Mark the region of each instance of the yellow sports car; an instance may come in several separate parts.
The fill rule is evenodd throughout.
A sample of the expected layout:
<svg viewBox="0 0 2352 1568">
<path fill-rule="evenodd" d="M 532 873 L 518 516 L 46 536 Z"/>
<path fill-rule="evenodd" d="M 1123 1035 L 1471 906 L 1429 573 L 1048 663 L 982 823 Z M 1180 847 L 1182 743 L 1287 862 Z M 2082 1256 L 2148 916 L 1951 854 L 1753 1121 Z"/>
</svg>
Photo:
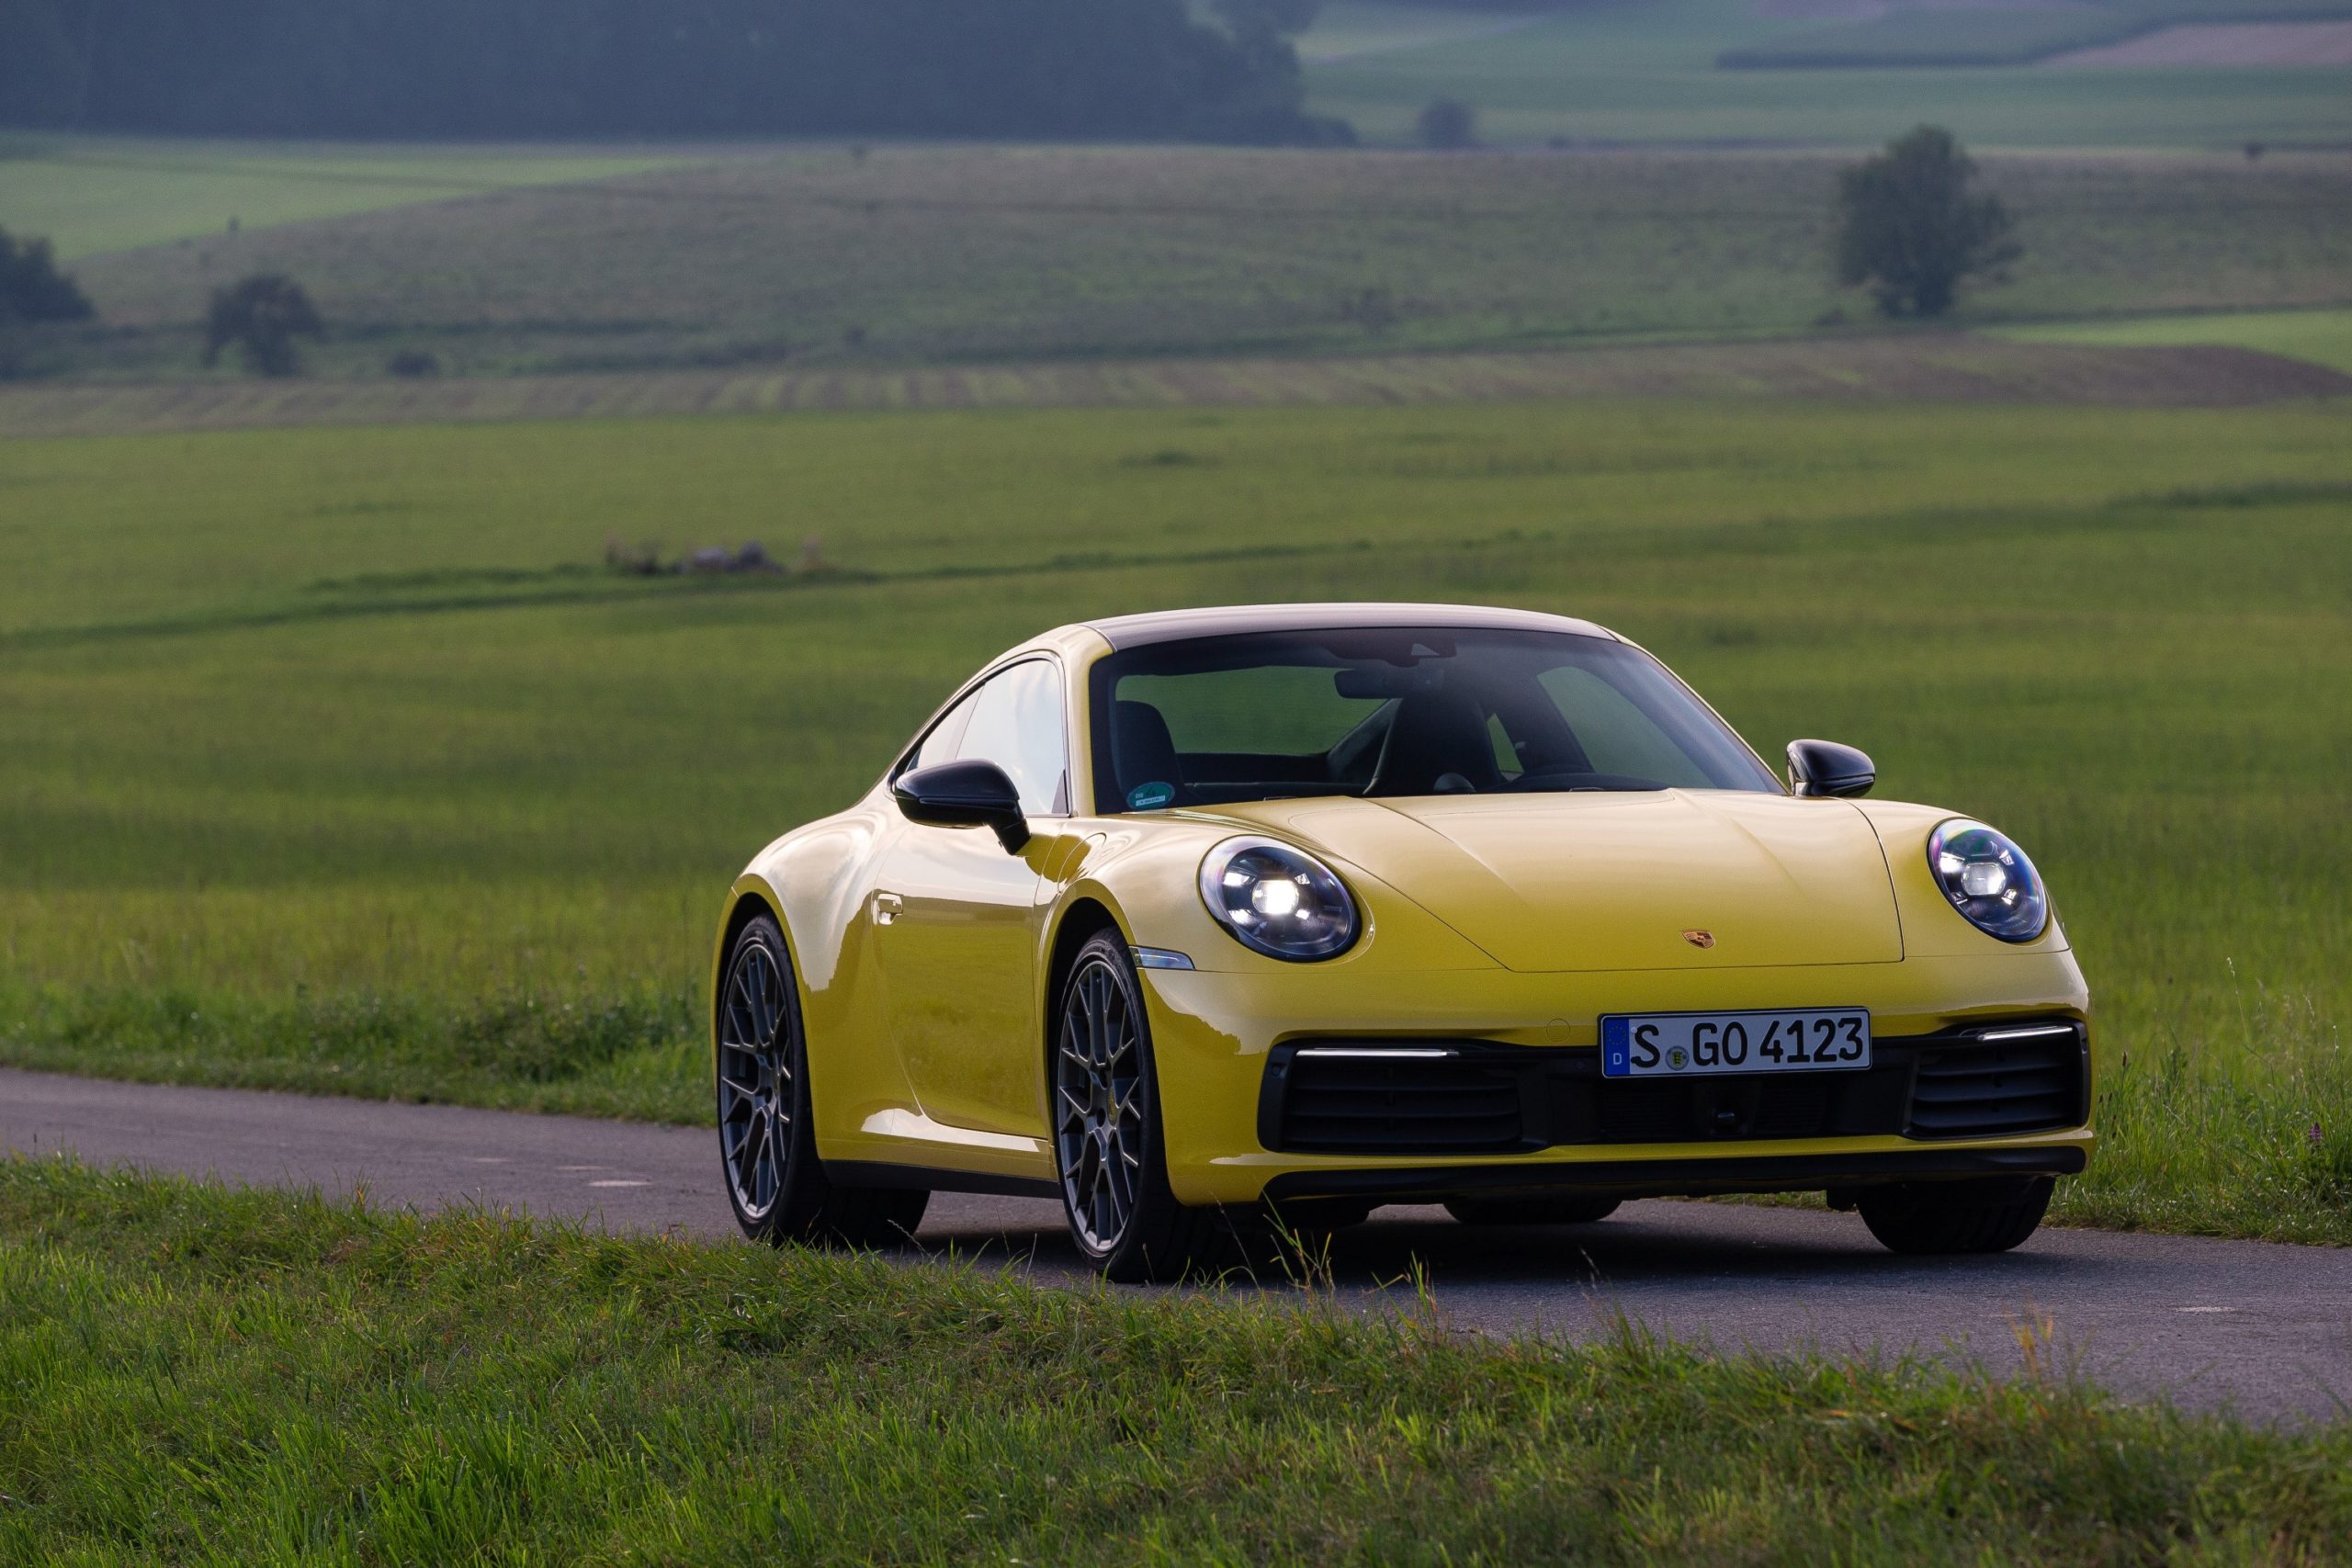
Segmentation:
<svg viewBox="0 0 2352 1568">
<path fill-rule="evenodd" d="M 991 661 L 925 725 L 864 799 L 769 844 L 733 886 L 715 951 L 713 1022 L 720 1149 L 736 1217 L 752 1236 L 878 1243 L 912 1228 L 937 1189 L 1057 1196 L 1077 1246 L 1114 1280 L 1170 1278 L 1195 1263 L 1219 1208 L 1266 1205 L 1298 1226 L 1348 1224 L 1385 1201 L 1442 1202 L 1464 1224 L 1589 1224 L 1632 1195 L 1821 1190 L 1898 1251 L 1969 1252 L 2013 1247 L 2040 1224 L 2056 1176 L 2082 1170 L 2093 1143 L 2088 995 L 2040 876 L 2021 849 L 1991 827 L 1925 806 L 1860 801 L 1875 776 L 1862 752 L 1814 739 L 1789 746 L 1789 786 L 1659 661 L 1598 625 L 1543 614 L 1427 604 L 1299 604 L 1113 616 L 1049 632 Z"/>
</svg>

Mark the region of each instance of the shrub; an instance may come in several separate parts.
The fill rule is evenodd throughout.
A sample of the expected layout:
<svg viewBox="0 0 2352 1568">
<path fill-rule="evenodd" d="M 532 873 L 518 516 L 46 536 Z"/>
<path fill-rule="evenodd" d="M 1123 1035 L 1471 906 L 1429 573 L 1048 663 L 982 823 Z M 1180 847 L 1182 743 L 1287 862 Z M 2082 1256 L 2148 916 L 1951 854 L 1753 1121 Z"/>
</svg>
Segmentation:
<svg viewBox="0 0 2352 1568">
<path fill-rule="evenodd" d="M 1417 120 L 1417 129 L 1423 144 L 1434 150 L 1459 150 L 1476 145 L 1476 109 L 1458 99 L 1441 97 L 1431 101 L 1420 113 Z"/>
<path fill-rule="evenodd" d="M 1397 323 L 1401 315 L 1391 290 L 1384 287 L 1368 287 L 1342 299 L 1340 310 L 1342 319 L 1373 334 L 1385 333 Z"/>
<path fill-rule="evenodd" d="M 85 320 L 95 315 L 94 306 L 71 277 L 58 270 L 50 241 L 35 237 L 19 242 L 0 228 L 0 321 L 12 321 L 28 322 Z"/>
<path fill-rule="evenodd" d="M 236 346 L 248 369 L 264 376 L 292 375 L 300 367 L 294 339 L 306 336 L 315 340 L 323 337 L 323 322 L 305 289 L 288 276 L 274 273 L 251 275 L 234 285 L 213 291 L 209 310 L 205 366 L 213 367 L 225 348 Z"/>
</svg>

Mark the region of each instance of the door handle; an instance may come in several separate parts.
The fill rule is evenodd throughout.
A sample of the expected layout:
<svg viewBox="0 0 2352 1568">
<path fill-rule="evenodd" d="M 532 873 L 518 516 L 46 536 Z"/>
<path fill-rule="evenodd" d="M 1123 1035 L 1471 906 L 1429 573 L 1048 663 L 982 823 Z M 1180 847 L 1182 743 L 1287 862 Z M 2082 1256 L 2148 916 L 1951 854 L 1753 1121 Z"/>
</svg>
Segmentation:
<svg viewBox="0 0 2352 1568">
<path fill-rule="evenodd" d="M 886 926 L 894 922 L 903 909 L 903 904 L 899 896 L 888 892 L 876 892 L 872 900 L 873 921 L 877 925 Z"/>
</svg>

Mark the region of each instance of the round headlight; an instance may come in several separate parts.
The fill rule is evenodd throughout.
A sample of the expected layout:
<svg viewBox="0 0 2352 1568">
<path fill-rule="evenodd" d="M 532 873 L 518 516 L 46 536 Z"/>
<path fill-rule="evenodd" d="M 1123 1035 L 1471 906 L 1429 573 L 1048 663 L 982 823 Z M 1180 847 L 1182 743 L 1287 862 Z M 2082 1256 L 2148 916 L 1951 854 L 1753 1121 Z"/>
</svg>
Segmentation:
<svg viewBox="0 0 2352 1568">
<path fill-rule="evenodd" d="M 2047 922 L 2048 900 L 2041 880 L 2023 851 L 2006 836 L 1980 822 L 1957 818 L 1939 825 L 1928 840 L 1928 856 L 1939 886 L 1961 915 L 1986 934 L 2009 942 L 2030 942 L 2041 934 Z"/>
<path fill-rule="evenodd" d="M 1318 860 L 1292 846 L 1264 839 L 1236 838 L 1216 845 L 1202 863 L 1199 886 L 1206 908 L 1237 940 L 1255 951 L 1283 960 L 1308 961 L 1334 957 L 1352 944 L 1360 925 L 1354 901 L 1340 878 Z"/>
</svg>

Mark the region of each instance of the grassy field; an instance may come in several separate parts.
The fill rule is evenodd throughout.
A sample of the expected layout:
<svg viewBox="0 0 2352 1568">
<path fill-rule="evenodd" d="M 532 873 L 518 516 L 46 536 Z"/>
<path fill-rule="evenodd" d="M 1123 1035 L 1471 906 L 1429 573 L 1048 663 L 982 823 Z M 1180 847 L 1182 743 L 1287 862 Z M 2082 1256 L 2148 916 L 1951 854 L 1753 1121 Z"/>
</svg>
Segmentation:
<svg viewBox="0 0 2352 1568">
<path fill-rule="evenodd" d="M 1738 51 L 1722 62 L 1746 68 L 1833 65 L 1844 67 L 1948 64 L 1996 65 L 2025 63 L 2086 46 L 2116 41 L 2177 23 L 2226 23 L 2248 20 L 2336 19 L 2352 13 L 2346 0 L 2044 0 L 2043 5 L 1952 8 L 1938 6 L 1907 6 L 1865 19 L 1813 27 Z"/>
<path fill-rule="evenodd" d="M 2304 360 L 2352 374 L 2352 310 L 2312 310 L 2163 316 L 2112 321 L 2091 321 L 2001 329 L 2002 334 L 2019 341 L 2119 346 L 2164 346 L 2210 344 L 2239 347 Z"/>
<path fill-rule="evenodd" d="M 2352 139 L 2352 105 L 2338 70 L 2233 69 L 2064 71 L 2045 68 L 1719 70 L 1718 56 L 1792 47 L 1882 53 L 1920 33 L 1932 44 L 1957 30 L 1976 43 L 2048 26 L 2035 10 L 1921 10 L 1855 29 L 1827 29 L 1797 6 L 1766 6 L 1750 0 L 1583 0 L 1523 27 L 1527 6 L 1433 8 L 1343 0 L 1329 6 L 1329 36 L 1313 29 L 1301 40 L 1304 54 L 1340 56 L 1308 67 L 1312 107 L 1349 118 L 1374 141 L 1410 141 L 1416 114 L 1434 96 L 1453 96 L 1478 107 L 1483 135 L 1494 141 L 1532 145 L 1551 139 L 1662 143 L 1792 142 L 1870 145 L 1920 119 L 1944 124 L 1969 141 L 2004 147 L 2157 147 L 2234 149 L 2248 141 L 2335 147 Z M 2209 0 L 2210 13 L 2278 14 L 2332 0 Z"/>
<path fill-rule="evenodd" d="M 552 146 L 350 144 L 155 139 L 0 131 L 0 228 L 50 238 L 61 258 L 221 237 L 233 219 L 241 231 L 349 215 L 519 187 L 593 180 L 718 158 L 720 150 Z"/>
<path fill-rule="evenodd" d="M 465 1214 L 427 1223 L 306 1201 L 0 1161 L 0 1558 L 21 1562 L 2336 1562 L 2352 1539 L 2352 1427 L 2289 1433 L 2114 1403 L 2050 1370 L 2007 1383 L 1932 1367 L 1713 1358 L 1628 1333 L 1589 1348 L 1452 1337 L 1419 1316 L 1362 1322 L 1329 1306 L 1035 1289 L 1000 1275 L 822 1254 L 601 1237 Z"/>
<path fill-rule="evenodd" d="M 656 367 L 830 369 L 1022 359 L 1520 348 L 1604 340 L 1786 334 L 1867 323 L 1868 299 L 1830 283 L 1832 195 L 1845 153 L 1427 154 L 1154 148 L 805 148 L 763 160 L 500 193 L 87 259 L 75 269 L 103 314 L 98 327 L 51 334 L 57 366 L 96 378 L 200 377 L 200 316 L 211 288 L 254 270 L 289 271 L 317 298 L 332 333 L 310 359 L 321 376 L 378 376 L 398 350 L 429 350 L 451 375 L 632 371 Z M 1971 295 L 1957 318 L 1962 324 L 2131 312 L 2352 305 L 2352 161 L 2328 154 L 2275 154 L 2255 164 L 2217 156 L 2035 154 L 1985 159 L 1986 176 L 2017 214 L 2027 252 L 2009 286 Z M 1890 111 L 1874 133 L 1905 130 L 1913 116 Z"/>
<path fill-rule="evenodd" d="M 690 1019 L 724 882 L 770 834 L 852 799 L 949 684 L 995 650 L 1054 622 L 1150 606 L 1288 597 L 1442 597 L 1566 609 L 1619 626 L 1675 663 L 1769 754 L 1794 734 L 1830 734 L 1874 752 L 1888 793 L 1981 814 L 2016 832 L 2045 865 L 2098 997 L 2109 1062 L 2106 1156 L 2061 1202 L 2073 1219 L 2352 1242 L 2352 1075 L 2345 1071 L 2352 832 L 2340 807 L 2352 737 L 2333 694 L 2352 676 L 2352 452 L 2342 402 L 2231 411 L 1607 401 L 1360 409 L 991 412 L 240 432 L 0 444 L 0 1059 L 74 1070 L 699 1119 L 707 1103 Z M 811 536 L 827 570 L 763 586 L 605 577 L 594 565 L 608 534 L 683 547 L 757 537 L 788 558 Z"/>
<path fill-rule="evenodd" d="M 1687 398 L 2082 403 L 2122 407 L 2222 407 L 2352 393 L 2352 373 L 2223 344 L 2167 347 L 2016 341 L 2007 336 L 1921 332 L 1530 350 L 1399 355 L 1021 362 L 882 368 L 774 367 L 479 378 L 23 383 L 0 388 L 0 435 L 83 435 L 302 425 L 608 419 L 867 410 L 1379 405 L 1555 399 Z"/>
</svg>

